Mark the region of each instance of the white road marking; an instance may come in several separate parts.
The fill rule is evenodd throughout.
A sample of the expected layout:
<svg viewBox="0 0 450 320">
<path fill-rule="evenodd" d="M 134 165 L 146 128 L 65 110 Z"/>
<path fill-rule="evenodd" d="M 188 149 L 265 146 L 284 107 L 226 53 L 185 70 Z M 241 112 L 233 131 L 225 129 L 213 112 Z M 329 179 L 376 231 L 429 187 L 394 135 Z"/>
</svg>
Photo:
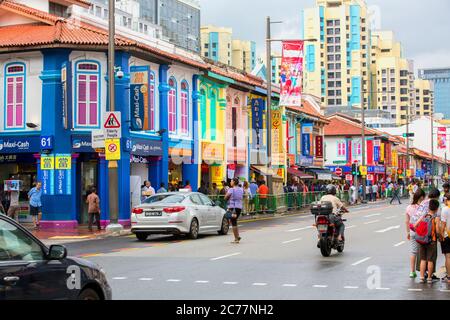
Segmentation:
<svg viewBox="0 0 450 320">
<path fill-rule="evenodd" d="M 154 279 L 152 278 L 141 278 L 138 280 L 143 281 L 151 281 Z"/>
<path fill-rule="evenodd" d="M 389 288 L 376 288 L 376 290 L 387 291 L 388 290 L 392 290 Z"/>
<path fill-rule="evenodd" d="M 358 227 L 356 225 L 352 225 L 352 226 L 345 227 L 346 230 Z"/>
<path fill-rule="evenodd" d="M 289 230 L 286 232 L 294 232 L 306 230 L 315 228 L 313 226 L 309 226 L 307 227 L 301 228 Z"/>
<path fill-rule="evenodd" d="M 345 286 L 344 289 L 359 289 L 359 287 L 357 286 Z"/>
<path fill-rule="evenodd" d="M 312 287 L 317 288 L 328 288 L 328 285 L 315 285 Z"/>
<path fill-rule="evenodd" d="M 380 220 L 373 220 L 375 221 L 370 221 L 363 224 L 367 225 L 372 224 L 380 222 Z"/>
<path fill-rule="evenodd" d="M 125 280 L 128 278 L 126 277 L 114 277 L 113 280 Z"/>
<path fill-rule="evenodd" d="M 196 283 L 203 284 L 209 283 L 209 281 L 205 280 L 199 280 L 197 281 L 196 282 Z"/>
<path fill-rule="evenodd" d="M 359 261 L 358 261 L 353 264 L 352 265 L 352 266 L 356 266 L 368 261 L 373 258 L 370 257 L 368 257 L 363 259 Z"/>
<path fill-rule="evenodd" d="M 391 217 L 386 217 L 386 220 L 389 220 L 394 219 L 398 216 L 389 216 Z"/>
<path fill-rule="evenodd" d="M 283 287 L 297 287 L 297 285 L 295 284 L 283 284 Z"/>
<path fill-rule="evenodd" d="M 450 290 L 443 289 L 441 290 L 439 291 L 441 292 L 450 293 Z"/>
<path fill-rule="evenodd" d="M 235 253 L 223 256 L 210 259 L 211 261 L 215 261 L 231 257 L 236 256 L 242 254 L 241 252 L 237 252 L 239 253 Z"/>
<path fill-rule="evenodd" d="M 296 239 L 291 240 L 283 242 L 281 243 L 283 244 L 287 244 L 300 241 L 302 240 L 302 238 L 298 238 Z"/>
<path fill-rule="evenodd" d="M 379 230 L 375 232 L 377 233 L 385 233 L 389 231 L 400 229 L 400 225 L 396 225 L 398 226 L 392 226 L 385 229 Z"/>
<path fill-rule="evenodd" d="M 394 247 L 399 247 L 405 244 L 407 242 L 403 241 L 402 242 L 395 244 Z"/>
<path fill-rule="evenodd" d="M 177 279 L 168 279 L 167 282 L 181 282 L 181 280 Z"/>
<path fill-rule="evenodd" d="M 238 284 L 238 282 L 223 282 L 224 285 L 234 285 Z"/>
<path fill-rule="evenodd" d="M 253 283 L 253 286 L 267 286 L 267 283 Z"/>
<path fill-rule="evenodd" d="M 381 216 L 381 214 L 379 213 L 375 214 L 373 214 L 365 216 L 364 218 L 368 218 L 372 217 Z"/>
<path fill-rule="evenodd" d="M 421 292 L 424 290 L 422 289 L 408 289 L 408 291 L 415 292 Z"/>
</svg>

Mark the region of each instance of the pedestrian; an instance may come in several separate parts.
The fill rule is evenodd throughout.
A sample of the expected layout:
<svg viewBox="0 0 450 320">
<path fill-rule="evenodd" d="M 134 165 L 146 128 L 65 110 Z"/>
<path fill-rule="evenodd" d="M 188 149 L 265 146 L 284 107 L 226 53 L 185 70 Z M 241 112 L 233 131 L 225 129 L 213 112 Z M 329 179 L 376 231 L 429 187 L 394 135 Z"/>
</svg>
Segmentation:
<svg viewBox="0 0 450 320">
<path fill-rule="evenodd" d="M 190 193 L 191 191 L 192 193 L 192 188 L 190 184 L 190 182 L 191 181 L 187 180 L 185 185 L 184 188 L 184 189 L 188 189 Z"/>
<path fill-rule="evenodd" d="M 429 202 L 429 209 L 428 213 L 421 217 L 414 226 L 416 233 L 415 239 L 419 244 L 419 250 L 421 263 L 420 266 L 420 283 L 428 282 L 430 285 L 433 281 L 432 277 L 435 266 L 434 256 L 437 256 L 437 216 L 440 206 L 440 202 L 434 199 Z M 428 278 L 426 282 L 425 278 L 425 272 L 428 271 Z"/>
<path fill-rule="evenodd" d="M 443 192 L 442 190 L 440 198 L 439 201 L 442 203 L 440 204 L 445 204 L 445 195 L 449 193 L 450 193 L 450 185 L 449 183 L 445 183 L 444 185 L 443 183 Z"/>
<path fill-rule="evenodd" d="M 426 196 L 424 190 L 418 190 L 413 197 L 412 204 L 407 207 L 406 212 L 406 226 L 407 238 L 410 243 L 410 265 L 411 269 L 410 276 L 413 279 L 417 277 L 416 268 L 418 257 L 418 253 L 419 245 L 415 239 L 414 224 L 420 219 L 417 215 L 418 210 L 421 204 L 425 199 Z"/>
<path fill-rule="evenodd" d="M 398 201 L 400 206 L 402 204 L 401 201 L 399 194 L 400 190 L 399 186 L 396 182 L 393 186 L 392 191 L 392 198 L 390 202 L 391 206 L 395 199 L 399 200 Z"/>
<path fill-rule="evenodd" d="M 19 215 L 21 208 L 20 210 L 19 200 L 20 192 L 17 190 L 12 190 L 14 191 L 10 191 L 10 197 L 9 195 L 10 201 L 10 205 L 7 213 L 9 217 L 13 219 L 17 222 L 19 222 Z"/>
<path fill-rule="evenodd" d="M 368 184 L 366 188 L 366 195 L 367 199 L 366 200 L 370 202 L 374 201 L 373 200 L 373 189 L 372 184 Z"/>
<path fill-rule="evenodd" d="M 37 182 L 35 187 L 34 187 L 28 192 L 28 196 L 30 208 L 30 215 L 32 216 L 34 227 L 35 229 L 39 229 L 42 216 L 42 204 L 41 200 L 42 194 L 42 186 L 41 182 Z"/>
<path fill-rule="evenodd" d="M 176 191 L 174 185 L 171 183 L 169 183 L 168 186 L 168 192 L 175 192 Z"/>
<path fill-rule="evenodd" d="M 351 204 L 353 205 L 357 203 L 357 189 L 353 183 L 350 188 L 350 194 Z"/>
<path fill-rule="evenodd" d="M 4 186 L 2 185 L 0 185 L 0 214 L 8 215 L 7 214 L 7 212 L 3 205 L 3 200 L 5 196 L 4 190 Z"/>
<path fill-rule="evenodd" d="M 226 197 L 225 195 L 225 200 L 228 201 L 228 206 L 227 206 L 230 217 L 230 222 L 232 226 L 233 232 L 235 239 L 232 243 L 235 244 L 239 244 L 241 240 L 239 233 L 238 226 L 238 220 L 242 212 L 243 205 L 244 191 L 239 185 L 239 178 L 234 178 L 231 182 L 231 188 L 227 192 Z"/>
<path fill-rule="evenodd" d="M 376 202 L 378 198 L 378 192 L 379 188 L 377 183 L 376 183 L 374 184 L 373 185 L 372 190 L 373 194 L 372 198 L 373 202 Z"/>
<path fill-rule="evenodd" d="M 91 190 L 91 192 L 88 196 L 86 202 L 88 205 L 89 225 L 88 224 L 89 231 L 92 231 L 92 226 L 95 218 L 95 222 L 97 226 L 98 231 L 101 231 L 100 214 L 100 200 L 97 194 L 97 190 L 94 186 Z"/>
<path fill-rule="evenodd" d="M 249 184 L 246 180 L 243 185 L 244 197 L 244 214 L 248 215 L 251 213 L 250 208 L 250 203 L 252 196 L 250 189 Z"/>
<path fill-rule="evenodd" d="M 167 193 L 167 191 L 165 187 L 165 184 L 162 182 L 160 185 L 160 187 L 157 192 L 159 194 L 163 193 Z"/>
<path fill-rule="evenodd" d="M 151 182 L 150 181 L 146 181 L 145 180 L 144 185 L 142 188 L 142 199 L 141 197 L 142 202 L 143 202 L 152 196 L 156 194 L 155 189 L 151 186 Z"/>
<path fill-rule="evenodd" d="M 441 214 L 440 223 L 441 221 L 440 230 L 440 237 L 442 252 L 445 258 L 445 264 L 447 276 L 447 283 L 450 284 L 450 193 L 447 193 L 444 197 L 445 201 L 445 205 L 442 210 Z"/>
<path fill-rule="evenodd" d="M 265 183 L 265 182 L 263 179 L 261 182 L 260 180 L 260 185 L 257 191 L 258 196 L 260 201 L 260 208 L 262 212 L 266 212 L 268 208 L 268 201 L 269 189 Z"/>
<path fill-rule="evenodd" d="M 206 184 L 203 180 L 201 183 L 201 187 L 198 190 L 198 192 L 204 194 L 204 195 L 208 195 L 208 190 L 206 186 Z"/>
</svg>

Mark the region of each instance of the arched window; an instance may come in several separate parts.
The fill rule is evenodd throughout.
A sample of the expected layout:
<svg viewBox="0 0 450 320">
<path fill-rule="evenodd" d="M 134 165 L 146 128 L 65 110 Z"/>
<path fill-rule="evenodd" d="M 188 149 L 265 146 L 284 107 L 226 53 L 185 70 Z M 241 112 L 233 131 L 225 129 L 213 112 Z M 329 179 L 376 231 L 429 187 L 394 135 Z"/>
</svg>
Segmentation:
<svg viewBox="0 0 450 320">
<path fill-rule="evenodd" d="M 25 95 L 26 73 L 26 68 L 24 63 L 12 63 L 5 66 L 5 129 L 25 129 Z"/>
<path fill-rule="evenodd" d="M 177 131 L 177 85 L 176 81 L 174 77 L 169 78 L 169 87 L 170 87 L 168 95 L 168 111 L 169 115 L 168 119 L 169 123 L 169 132 L 172 133 L 176 133 Z"/>
<path fill-rule="evenodd" d="M 189 89 L 187 81 L 185 81 L 185 80 L 181 82 L 181 133 L 186 136 L 189 132 Z"/>
<path fill-rule="evenodd" d="M 100 123 L 100 67 L 97 62 L 87 61 L 81 61 L 76 63 L 76 70 L 75 89 L 76 93 L 75 98 L 75 126 L 80 128 L 99 127 Z"/>
<path fill-rule="evenodd" d="M 149 130 L 152 131 L 156 131 L 156 122 L 155 99 L 155 74 L 154 72 L 150 72 L 150 97 L 149 120 Z"/>
</svg>

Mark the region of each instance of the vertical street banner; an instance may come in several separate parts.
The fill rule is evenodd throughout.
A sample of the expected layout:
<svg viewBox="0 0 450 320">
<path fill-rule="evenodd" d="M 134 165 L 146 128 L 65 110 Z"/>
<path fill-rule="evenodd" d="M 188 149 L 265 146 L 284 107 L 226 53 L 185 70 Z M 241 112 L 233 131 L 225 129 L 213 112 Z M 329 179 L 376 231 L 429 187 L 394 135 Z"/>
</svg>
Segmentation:
<svg viewBox="0 0 450 320">
<path fill-rule="evenodd" d="M 149 96 L 149 92 L 150 66 L 134 66 L 130 68 L 130 103 L 131 129 L 134 131 L 147 131 L 150 129 L 149 122 L 149 111 L 150 113 L 149 104 L 150 101 Z"/>
<path fill-rule="evenodd" d="M 316 136 L 315 141 L 315 150 L 316 148 L 315 154 L 316 158 L 321 159 L 323 159 L 324 155 L 323 150 L 323 136 Z"/>
<path fill-rule="evenodd" d="M 379 162 L 384 163 L 385 161 L 385 145 L 386 144 L 382 143 L 380 145 L 380 158 Z"/>
<path fill-rule="evenodd" d="M 445 127 L 439 127 L 438 130 L 437 141 L 437 145 L 439 150 L 445 150 L 447 147 L 447 128 Z"/>
<path fill-rule="evenodd" d="M 282 57 L 280 73 L 281 83 L 280 106 L 296 106 L 300 108 L 301 104 L 302 87 L 303 73 L 304 47 L 304 41 L 284 41 L 282 45 Z"/>
<path fill-rule="evenodd" d="M 277 108 L 272 110 L 271 128 L 272 130 L 272 166 L 285 166 L 283 147 L 283 143 L 282 124 L 283 123 L 282 116 L 282 108 Z"/>
<path fill-rule="evenodd" d="M 305 156 L 312 156 L 312 143 L 313 125 L 311 124 L 303 124 L 302 127 L 302 155 Z"/>
<path fill-rule="evenodd" d="M 367 163 L 372 164 L 374 161 L 374 141 L 372 140 L 367 140 L 366 143 L 367 149 L 366 147 L 367 153 Z"/>
<path fill-rule="evenodd" d="M 262 138 L 263 139 L 262 133 L 263 135 L 263 113 L 265 109 L 265 100 L 261 98 L 257 99 L 252 99 L 251 103 L 252 109 L 252 130 L 253 128 L 252 137 L 252 149 L 259 150 L 263 144 Z"/>
<path fill-rule="evenodd" d="M 379 140 L 375 140 L 374 143 L 374 162 L 378 163 L 379 161 L 380 163 L 380 154 L 381 156 L 380 148 L 381 142 Z"/>
<path fill-rule="evenodd" d="M 55 170 L 56 191 L 55 191 L 57 195 L 71 195 L 71 187 L 72 183 L 71 178 L 71 162 L 72 158 L 70 154 L 56 154 L 55 159 Z"/>
<path fill-rule="evenodd" d="M 55 157 L 52 153 L 48 155 L 41 155 L 40 164 L 40 180 L 42 184 L 42 190 L 44 195 L 54 195 L 54 185 L 55 161 Z"/>
</svg>

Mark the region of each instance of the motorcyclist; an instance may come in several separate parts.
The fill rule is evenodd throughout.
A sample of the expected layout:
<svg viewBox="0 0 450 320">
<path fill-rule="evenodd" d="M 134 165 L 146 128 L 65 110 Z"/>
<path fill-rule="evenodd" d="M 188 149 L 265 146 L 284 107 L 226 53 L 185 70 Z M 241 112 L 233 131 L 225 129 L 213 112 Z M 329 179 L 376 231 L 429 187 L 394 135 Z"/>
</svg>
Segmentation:
<svg viewBox="0 0 450 320">
<path fill-rule="evenodd" d="M 326 188 L 327 195 L 323 196 L 320 201 L 323 202 L 331 202 L 333 206 L 333 212 L 334 214 L 330 216 L 330 222 L 335 224 L 336 228 L 338 231 L 338 240 L 340 243 L 343 239 L 344 232 L 345 230 L 345 226 L 342 220 L 342 215 L 349 212 L 348 210 L 341 201 L 337 196 L 336 198 L 337 191 L 335 185 L 328 185 Z"/>
</svg>

